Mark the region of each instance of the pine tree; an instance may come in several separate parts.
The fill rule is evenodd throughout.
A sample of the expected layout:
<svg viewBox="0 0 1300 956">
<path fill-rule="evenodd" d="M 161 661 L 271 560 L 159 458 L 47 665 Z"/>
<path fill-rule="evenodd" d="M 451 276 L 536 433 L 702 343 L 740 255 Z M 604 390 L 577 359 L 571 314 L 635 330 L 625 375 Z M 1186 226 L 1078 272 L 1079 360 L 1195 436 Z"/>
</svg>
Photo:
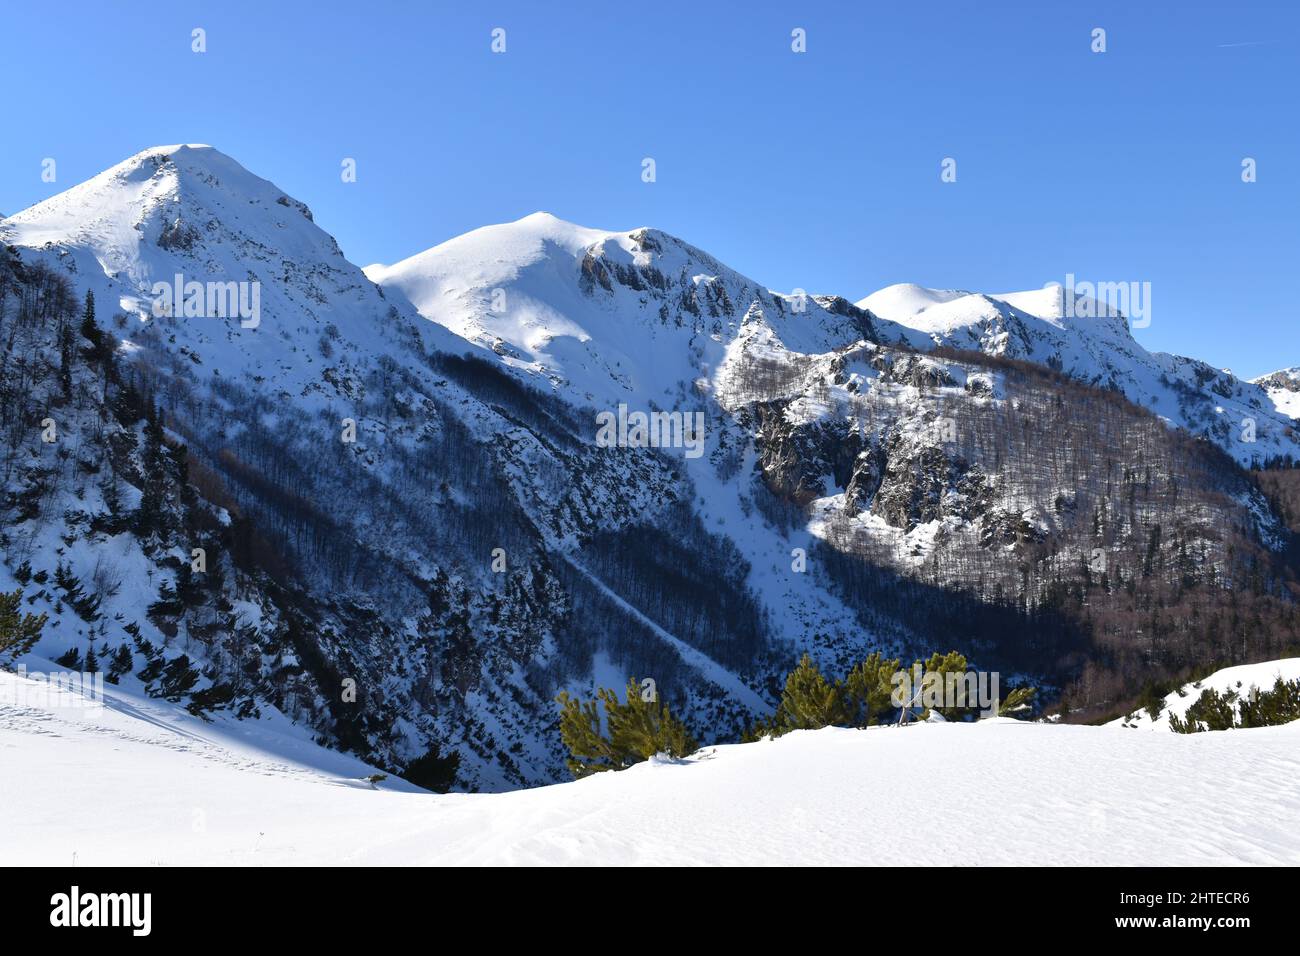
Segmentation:
<svg viewBox="0 0 1300 956">
<path fill-rule="evenodd" d="M 179 444 L 167 450 L 171 465 L 172 479 L 178 490 L 181 502 L 187 512 L 195 506 L 197 499 L 194 488 L 189 482 L 189 474 L 188 451 L 187 446 Z"/>
<path fill-rule="evenodd" d="M 106 674 L 106 680 L 111 683 L 117 684 L 122 676 L 129 672 L 133 666 L 133 656 L 129 647 L 126 643 L 119 645 L 111 659 Z"/>
<path fill-rule="evenodd" d="M 87 290 L 85 296 L 83 312 L 83 317 L 81 329 L 83 336 L 95 342 L 95 337 L 86 333 L 91 332 L 97 329 L 95 321 L 95 307 L 93 291 Z"/>
<path fill-rule="evenodd" d="M 1240 727 L 1257 727 L 1272 726 L 1289 723 L 1300 719 L 1300 679 L 1285 681 L 1279 676 L 1271 690 L 1258 690 L 1254 694 L 1243 697 L 1240 704 Z"/>
<path fill-rule="evenodd" d="M 561 708 L 560 721 L 561 738 L 570 755 L 566 760 L 566 765 L 576 779 L 610 769 L 621 769 L 616 766 L 612 745 L 603 735 L 598 700 L 582 701 L 562 690 L 556 699 Z"/>
<path fill-rule="evenodd" d="M 1137 703 L 1140 708 L 1146 710 L 1151 720 L 1156 720 L 1164 706 L 1164 694 L 1161 687 L 1149 680 L 1144 685 L 1137 698 Z"/>
<path fill-rule="evenodd" d="M 118 422 L 125 428 L 130 428 L 146 415 L 144 400 L 135 384 L 134 380 L 128 379 L 120 384 L 113 393 L 109 401 L 109 406 Z"/>
<path fill-rule="evenodd" d="M 95 516 L 95 528 L 115 535 L 129 526 L 129 516 L 125 516 L 118 476 L 107 470 L 99 483 L 100 490 L 105 506 L 105 511 Z"/>
<path fill-rule="evenodd" d="M 104 374 L 106 385 L 114 347 L 110 337 L 96 323 L 93 291 L 87 291 L 80 330 L 80 336 L 91 344 L 83 350 L 83 356 L 90 364 L 99 366 Z"/>
<path fill-rule="evenodd" d="M 45 614 L 35 615 L 21 612 L 22 589 L 11 592 L 0 592 L 0 658 L 7 657 L 12 660 L 27 653 L 38 641 L 47 618 Z"/>
<path fill-rule="evenodd" d="M 146 661 L 144 668 L 136 675 L 144 684 L 149 685 L 161 676 L 166 662 L 162 655 L 156 651 L 151 642 L 142 639 L 140 646 L 141 651 Z"/>
<path fill-rule="evenodd" d="M 67 602 L 87 623 L 92 623 L 99 619 L 99 609 L 102 599 L 97 595 L 84 592 L 80 581 L 72 571 L 70 566 L 59 561 L 56 566 L 54 583 L 64 591 Z"/>
<path fill-rule="evenodd" d="M 166 663 L 157 696 L 163 697 L 173 702 L 177 701 L 197 683 L 200 675 L 192 666 L 187 654 L 182 654 Z"/>
<path fill-rule="evenodd" d="M 81 662 L 80 652 L 76 647 L 72 647 L 62 655 L 55 659 L 56 664 L 69 670 L 79 670 Z"/>
<path fill-rule="evenodd" d="M 74 344 L 72 328 L 64 321 L 60 326 L 59 335 L 60 364 L 59 373 L 60 386 L 65 398 L 71 396 L 72 382 L 71 376 L 74 359 Z"/>
<path fill-rule="evenodd" d="M 1037 691 L 1035 687 L 1023 686 L 1014 689 L 1001 701 L 998 711 L 998 716 L 1009 717 L 1020 715 L 1026 715 L 1032 710 L 1033 704 Z"/>
<path fill-rule="evenodd" d="M 899 659 L 884 659 L 880 652 L 875 652 L 849 672 L 844 683 L 850 721 L 859 727 L 874 725 L 881 716 L 889 712 L 892 708 L 893 676 L 899 671 L 900 663 Z"/>
<path fill-rule="evenodd" d="M 843 685 L 828 681 L 806 653 L 795 669 L 788 675 L 776 716 L 776 726 L 779 734 L 798 729 L 815 729 L 848 722 L 849 710 Z"/>
<path fill-rule="evenodd" d="M 143 540 L 164 530 L 164 511 L 169 473 L 168 460 L 165 447 L 165 434 L 159 409 L 150 402 L 144 433 L 145 440 L 142 455 L 143 485 L 140 505 L 136 515 L 136 533 Z"/>
<path fill-rule="evenodd" d="M 633 763 L 661 753 L 678 758 L 686 756 L 698 749 L 698 745 L 681 722 L 673 718 L 667 704 L 659 700 L 656 692 L 648 696 L 641 690 L 639 681 L 634 678 L 628 682 L 626 703 L 620 705 L 613 690 L 602 692 L 606 705 L 606 721 L 610 740 L 616 754 L 630 756 Z"/>
<path fill-rule="evenodd" d="M 1191 733 L 1230 729 L 1237 725 L 1236 705 L 1237 697 L 1235 691 L 1229 690 L 1222 694 L 1211 688 L 1206 688 L 1195 702 L 1189 706 L 1183 718 L 1171 713 L 1170 718 L 1171 729 L 1178 733 Z"/>
<path fill-rule="evenodd" d="M 628 682 L 626 702 L 620 702 L 616 690 L 605 688 L 597 690 L 597 700 L 581 701 L 562 691 L 556 699 L 561 707 L 560 727 L 562 739 L 570 754 L 567 764 L 576 779 L 607 770 L 620 770 L 660 753 L 679 758 L 694 752 L 699 746 L 683 723 L 673 717 L 667 704 L 659 701 L 656 694 L 648 697 L 642 693 L 639 682 L 634 678 Z M 602 732 L 600 705 L 604 707 L 606 732 Z"/>
<path fill-rule="evenodd" d="M 970 699 L 964 677 L 970 668 L 965 656 L 954 650 L 946 654 L 933 653 L 931 657 L 924 665 L 925 681 L 930 681 L 928 675 L 934 674 L 935 687 L 946 687 L 950 682 L 956 692 L 953 700 L 944 702 L 949 706 L 936 707 L 935 710 L 947 720 L 959 720 L 975 716 L 978 712 L 978 701 Z"/>
<path fill-rule="evenodd" d="M 459 751 L 453 751 L 445 757 L 441 755 L 439 746 L 435 742 L 424 755 L 410 762 L 400 776 L 412 783 L 438 793 L 446 793 L 454 786 L 460 758 Z"/>
</svg>

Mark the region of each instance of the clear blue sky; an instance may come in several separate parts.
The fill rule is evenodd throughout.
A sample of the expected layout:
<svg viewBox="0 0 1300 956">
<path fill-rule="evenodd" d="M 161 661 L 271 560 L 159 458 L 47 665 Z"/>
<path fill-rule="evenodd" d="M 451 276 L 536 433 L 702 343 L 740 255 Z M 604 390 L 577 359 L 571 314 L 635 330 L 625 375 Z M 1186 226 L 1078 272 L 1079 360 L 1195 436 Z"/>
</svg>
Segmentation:
<svg viewBox="0 0 1300 956">
<path fill-rule="evenodd" d="M 614 229 L 654 225 L 687 239 L 773 289 L 839 293 L 854 299 L 895 281 L 996 292 L 1038 287 L 1072 272 L 1082 279 L 1152 282 L 1152 326 L 1136 333 L 1149 348 L 1183 352 L 1251 376 L 1300 361 L 1300 316 L 1294 291 L 1300 247 L 1296 95 L 1300 87 L 1300 2 L 1170 2 L 677 3 L 222 2 L 78 3 L 4 3 L 0 18 L 7 105 L 0 126 L 0 212 L 13 213 L 153 144 L 209 142 L 306 203 L 356 263 L 393 262 L 476 226 L 544 210 L 586 225 Z M 341 158 L 358 160 L 358 183 L 340 182 Z M 58 184 L 40 181 L 42 158 L 58 159 Z M 808 53 L 791 53 L 790 30 L 806 28 Z M 957 183 L 940 183 L 940 161 L 957 159 Z M 1257 159 L 1258 183 L 1241 183 L 1241 160 Z M 192 28 L 207 30 L 208 53 L 191 53 Z M 1092 28 L 1106 28 L 1108 52 L 1090 52 Z M 504 56 L 489 51 L 493 27 L 507 30 Z M 658 182 L 641 182 L 641 159 L 656 159 Z"/>
</svg>

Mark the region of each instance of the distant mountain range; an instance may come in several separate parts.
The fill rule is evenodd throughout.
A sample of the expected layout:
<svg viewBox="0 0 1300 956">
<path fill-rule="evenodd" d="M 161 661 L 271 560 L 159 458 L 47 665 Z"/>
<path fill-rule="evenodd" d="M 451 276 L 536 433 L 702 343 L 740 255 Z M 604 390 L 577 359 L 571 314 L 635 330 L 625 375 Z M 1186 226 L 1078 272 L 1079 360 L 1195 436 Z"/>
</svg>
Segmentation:
<svg viewBox="0 0 1300 956">
<path fill-rule="evenodd" d="M 118 679 L 216 720 L 277 721 L 392 770 L 440 767 L 463 789 L 505 789 L 563 778 L 553 696 L 649 677 L 707 740 L 732 738 L 772 705 L 788 666 L 804 652 L 840 670 L 874 648 L 906 653 L 952 648 L 1065 693 L 1082 715 L 1122 706 L 1147 680 L 1211 660 L 1239 663 L 1274 658 L 1297 638 L 1294 529 L 1249 471 L 1300 460 L 1300 375 L 1291 369 L 1248 382 L 1196 360 L 1144 350 L 1122 316 L 1093 318 L 1061 289 L 992 295 L 892 285 L 855 304 L 836 295 L 773 292 L 684 241 L 653 228 L 604 233 L 541 214 L 476 230 L 389 266 L 356 267 L 301 203 L 207 145 L 148 149 L 79 185 L 0 222 L 0 322 L 5 488 L 0 591 L 19 587 L 51 619 L 35 657 L 120 664 Z M 597 437 L 602 414 L 631 424 L 612 448 Z"/>
</svg>

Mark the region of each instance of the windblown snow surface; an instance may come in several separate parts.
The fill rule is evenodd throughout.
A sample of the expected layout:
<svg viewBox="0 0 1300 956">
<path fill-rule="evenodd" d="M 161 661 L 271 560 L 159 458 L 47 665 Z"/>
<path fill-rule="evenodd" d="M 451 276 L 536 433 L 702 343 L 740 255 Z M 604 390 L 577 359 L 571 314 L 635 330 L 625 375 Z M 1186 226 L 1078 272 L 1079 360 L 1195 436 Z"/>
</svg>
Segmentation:
<svg viewBox="0 0 1300 956">
<path fill-rule="evenodd" d="M 573 783 L 495 794 L 430 794 L 393 779 L 367 784 L 370 767 L 306 741 L 291 726 L 206 724 L 166 705 L 108 688 L 101 707 L 25 676 L 0 672 L 0 802 L 0 856 L 6 864 L 98 865 L 469 864 L 577 864 L 1188 865 L 1300 863 L 1300 722 L 1281 727 L 1189 735 L 1132 732 L 1121 727 L 1060 726 L 1011 720 L 796 732 L 774 741 L 709 748 L 684 761 L 655 761 Z"/>
</svg>

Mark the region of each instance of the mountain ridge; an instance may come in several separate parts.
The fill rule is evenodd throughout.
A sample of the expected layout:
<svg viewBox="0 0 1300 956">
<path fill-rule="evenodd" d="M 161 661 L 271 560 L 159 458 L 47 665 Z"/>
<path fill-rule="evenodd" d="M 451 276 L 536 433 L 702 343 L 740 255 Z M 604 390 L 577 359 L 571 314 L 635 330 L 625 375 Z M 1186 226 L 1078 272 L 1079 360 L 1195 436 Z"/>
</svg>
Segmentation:
<svg viewBox="0 0 1300 956">
<path fill-rule="evenodd" d="M 1300 454 L 1300 435 L 1295 430 L 1294 414 L 1275 406 L 1267 390 L 1193 358 L 1146 351 L 1131 334 L 1128 319 L 1087 296 L 1074 295 L 1070 304 L 1060 286 L 1014 293 L 986 294 L 896 284 L 841 308 L 855 308 L 862 317 L 856 325 L 820 321 L 834 296 L 780 294 L 725 267 L 711 256 L 662 231 L 646 227 L 618 234 L 569 224 L 543 212 L 515 221 L 473 231 L 389 266 L 367 266 L 367 275 L 385 287 L 404 292 L 421 315 L 503 355 L 505 362 L 564 377 L 565 361 L 534 349 L 538 342 L 573 336 L 585 344 L 593 338 L 591 330 L 545 319 L 548 315 L 571 320 L 570 301 L 547 301 L 546 291 L 520 280 L 521 271 L 544 265 L 554 271 L 563 265 L 547 258 L 541 245 L 534 246 L 526 263 L 515 262 L 502 273 L 477 277 L 457 264 L 457 252 L 472 239 L 491 237 L 509 251 L 519 248 L 519 237 L 544 222 L 551 234 L 565 236 L 564 255 L 594 265 L 603 261 L 613 246 L 630 259 L 612 269 L 654 259 L 635 247 L 639 237 L 678 245 L 732 298 L 759 303 L 764 322 L 806 317 L 805 330 L 783 325 L 781 336 L 789 347 L 806 352 L 827 352 L 853 344 L 854 336 L 926 350 L 939 346 L 969 349 L 998 357 L 1020 358 L 1061 371 L 1090 384 L 1115 389 L 1165 418 L 1172 425 L 1212 440 L 1245 466 Z M 503 317 L 494 322 L 486 305 L 464 305 L 471 291 L 506 293 L 519 287 L 532 312 L 522 328 Z M 717 353 L 675 372 L 678 380 L 717 368 Z M 608 354 L 623 344 L 606 337 L 599 342 Z M 459 303 L 448 304 L 448 286 L 454 286 Z M 712 328 L 714 339 L 726 343 L 721 328 Z M 480 249 L 472 258 L 479 263 L 489 255 Z M 655 387 L 655 394 L 671 394 L 672 388 Z M 820 335 L 801 334 L 820 325 Z"/>
<path fill-rule="evenodd" d="M 122 678 L 142 692 L 184 701 L 213 718 L 272 707 L 326 741 L 395 771 L 440 748 L 461 755 L 459 787 L 498 790 L 556 780 L 564 767 L 552 727 L 554 693 L 648 674 L 683 715 L 724 738 L 747 728 L 802 652 L 841 671 L 872 649 L 899 652 L 960 640 L 975 654 L 1063 681 L 1076 678 L 1094 639 L 1060 613 L 1163 588 L 1229 589 L 1250 583 L 1274 601 L 1284 529 L 1247 476 L 1123 399 L 1045 362 L 1058 344 L 1015 296 L 973 299 L 986 344 L 954 323 L 940 339 L 836 296 L 775 293 L 686 242 L 655 229 L 593 231 L 541 214 L 471 232 L 393 265 L 357 268 L 301 203 L 208 146 L 146 151 L 0 224 L 0 240 L 17 251 L 0 278 L 18 304 L 4 328 L 23 364 L 6 364 L 5 589 L 22 586 L 55 623 L 37 651 L 47 657 L 93 648 L 129 662 Z M 703 415 L 706 435 L 698 458 L 679 447 L 599 447 L 596 414 L 619 407 Z M 188 279 L 258 283 L 262 315 L 251 329 L 234 316 L 154 314 L 151 288 L 179 273 Z M 1178 619 L 1159 666 L 1211 652 L 1219 640 Z M 100 612 L 71 597 L 118 565 L 132 585 L 95 584 Z M 43 442 L 32 426 L 54 411 L 64 445 Z M 75 332 L 84 293 L 93 292 L 100 321 Z M 1108 575 L 1078 574 L 1098 547 L 1111 556 Z M 202 579 L 185 571 L 196 541 L 210 552 Z M 1084 413 L 1114 431 L 1110 447 L 1088 433 Z M 1253 572 L 1233 565 L 1227 540 L 1250 552 Z M 1095 678 L 1098 697 L 1119 692 Z M 360 697 L 339 698 L 348 679 Z"/>
</svg>

